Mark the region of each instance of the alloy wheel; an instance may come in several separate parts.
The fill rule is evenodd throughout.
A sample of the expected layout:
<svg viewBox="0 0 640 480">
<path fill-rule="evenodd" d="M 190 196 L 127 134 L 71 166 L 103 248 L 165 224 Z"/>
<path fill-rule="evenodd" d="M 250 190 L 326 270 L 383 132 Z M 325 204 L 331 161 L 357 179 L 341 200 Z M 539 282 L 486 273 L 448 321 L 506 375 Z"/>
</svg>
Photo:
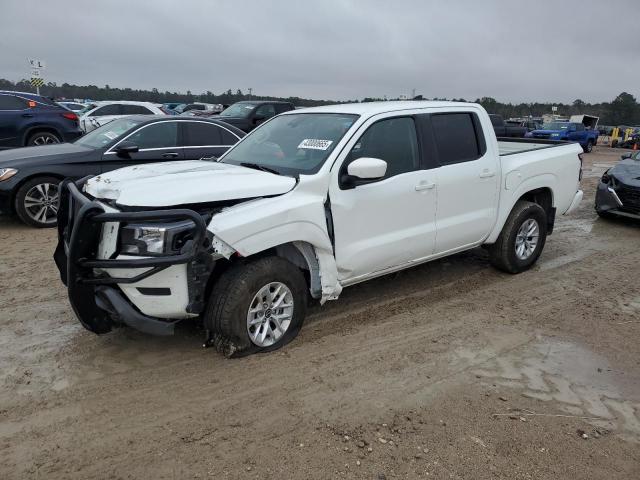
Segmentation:
<svg viewBox="0 0 640 480">
<path fill-rule="evenodd" d="M 49 225 L 56 222 L 58 207 L 58 185 L 51 183 L 44 183 L 33 186 L 26 194 L 24 200 L 24 205 L 27 215 L 33 220 L 39 223 Z"/>
<path fill-rule="evenodd" d="M 515 252 L 518 259 L 523 260 L 527 260 L 535 251 L 539 241 L 540 230 L 538 222 L 534 218 L 529 218 L 521 225 L 517 233 L 515 243 Z"/>
<path fill-rule="evenodd" d="M 271 282 L 260 289 L 255 295 L 251 302 L 247 315 L 247 330 L 252 343 L 261 347 L 268 347 L 279 341 L 287 331 L 293 319 L 294 303 L 292 292 L 283 282 Z"/>
</svg>

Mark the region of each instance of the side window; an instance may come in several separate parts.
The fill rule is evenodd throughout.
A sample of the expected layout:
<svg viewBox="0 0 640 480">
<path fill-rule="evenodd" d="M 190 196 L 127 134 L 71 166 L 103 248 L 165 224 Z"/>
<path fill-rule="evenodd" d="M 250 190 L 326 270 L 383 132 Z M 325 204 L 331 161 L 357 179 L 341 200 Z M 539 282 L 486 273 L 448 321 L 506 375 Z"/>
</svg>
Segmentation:
<svg viewBox="0 0 640 480">
<path fill-rule="evenodd" d="M 288 111 L 292 109 L 289 105 L 285 104 L 275 104 L 276 114 L 283 113 L 283 112 Z"/>
<path fill-rule="evenodd" d="M 431 117 L 436 146 L 438 153 L 440 164 L 444 165 L 476 160 L 482 156 L 486 150 L 483 134 L 478 119 L 476 115 L 472 113 L 448 113 L 444 114 L 433 114 Z"/>
<path fill-rule="evenodd" d="M 257 116 L 262 117 L 266 119 L 275 116 L 276 114 L 275 110 L 274 105 L 270 104 L 265 104 L 258 107 L 255 112 L 255 116 Z"/>
<path fill-rule="evenodd" d="M 221 144 L 224 145 L 233 145 L 238 142 L 239 138 L 235 135 L 227 130 L 223 128 L 219 128 L 221 135 Z"/>
<path fill-rule="evenodd" d="M 0 95 L 0 110 L 4 110 L 8 111 L 13 110 L 22 110 L 27 108 L 27 104 L 26 101 L 12 95 Z"/>
<path fill-rule="evenodd" d="M 169 148 L 177 146 L 177 138 L 178 126 L 176 121 L 165 121 L 143 127 L 126 139 L 137 145 L 140 149 L 159 148 Z"/>
<path fill-rule="evenodd" d="M 413 118 L 407 117 L 401 117 L 382 120 L 377 122 L 368 128 L 351 150 L 347 163 L 362 157 L 369 157 L 381 159 L 387 162 L 386 178 L 419 169 L 419 152 L 415 124 Z"/>
<path fill-rule="evenodd" d="M 140 114 L 144 115 L 153 114 L 148 108 L 140 105 L 134 105 L 122 104 L 122 114 L 127 115 L 133 115 Z"/>
<path fill-rule="evenodd" d="M 88 116 L 94 117 L 112 115 L 120 115 L 121 110 L 120 105 L 116 104 L 109 104 L 111 105 L 106 105 L 99 108 Z"/>
<path fill-rule="evenodd" d="M 577 123 L 576 125 L 575 123 L 576 131 L 580 132 L 585 130 L 585 128 L 583 124 Z"/>
<path fill-rule="evenodd" d="M 216 125 L 204 122 L 185 122 L 185 146 L 201 146 L 220 145 L 222 144 L 221 135 L 221 129 Z"/>
</svg>

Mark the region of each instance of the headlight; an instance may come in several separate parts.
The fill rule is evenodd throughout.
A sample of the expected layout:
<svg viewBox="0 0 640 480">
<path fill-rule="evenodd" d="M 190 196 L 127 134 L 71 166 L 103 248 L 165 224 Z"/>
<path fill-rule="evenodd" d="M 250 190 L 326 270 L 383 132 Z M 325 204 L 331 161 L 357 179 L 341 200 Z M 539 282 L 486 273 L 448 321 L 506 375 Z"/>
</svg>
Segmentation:
<svg viewBox="0 0 640 480">
<path fill-rule="evenodd" d="M 120 254 L 148 256 L 154 256 L 172 254 L 179 254 L 182 248 L 192 237 L 192 232 L 196 224 L 189 220 L 180 222 L 164 224 L 160 225 L 156 224 L 130 224 L 123 226 L 120 230 Z"/>
<path fill-rule="evenodd" d="M 8 180 L 9 179 L 15 175 L 18 171 L 17 169 L 9 168 L 0 168 L 0 181 Z"/>
</svg>

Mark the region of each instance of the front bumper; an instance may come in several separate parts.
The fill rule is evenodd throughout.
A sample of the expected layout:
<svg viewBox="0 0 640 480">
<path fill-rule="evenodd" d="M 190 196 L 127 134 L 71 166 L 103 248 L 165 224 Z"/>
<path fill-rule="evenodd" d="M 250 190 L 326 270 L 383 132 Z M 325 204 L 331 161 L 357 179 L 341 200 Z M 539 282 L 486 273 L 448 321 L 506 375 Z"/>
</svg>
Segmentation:
<svg viewBox="0 0 640 480">
<path fill-rule="evenodd" d="M 598 213 L 606 213 L 636 219 L 640 219 L 640 189 L 635 193 L 627 192 L 619 192 L 610 185 L 601 181 L 600 180 L 596 193 L 595 208 Z"/>
<path fill-rule="evenodd" d="M 173 265 L 189 264 L 205 253 L 206 225 L 201 215 L 192 210 L 184 209 L 131 212 L 106 212 L 102 205 L 81 193 L 78 186 L 84 183 L 84 179 L 75 183 L 69 180 L 63 181 L 60 188 L 60 203 L 58 213 L 58 244 L 53 255 L 63 283 L 67 286 L 70 303 L 76 315 L 84 327 L 97 334 L 107 333 L 114 327 L 124 324 L 144 332 L 157 335 L 172 335 L 176 322 L 147 316 L 136 310 L 120 291 L 117 284 L 128 284 L 140 281 Z M 191 220 L 195 225 L 191 241 L 187 242 L 179 254 L 137 259 L 98 259 L 98 248 L 103 225 L 108 222 L 153 222 Z M 146 269 L 137 276 L 119 278 L 105 274 L 103 269 Z"/>
</svg>

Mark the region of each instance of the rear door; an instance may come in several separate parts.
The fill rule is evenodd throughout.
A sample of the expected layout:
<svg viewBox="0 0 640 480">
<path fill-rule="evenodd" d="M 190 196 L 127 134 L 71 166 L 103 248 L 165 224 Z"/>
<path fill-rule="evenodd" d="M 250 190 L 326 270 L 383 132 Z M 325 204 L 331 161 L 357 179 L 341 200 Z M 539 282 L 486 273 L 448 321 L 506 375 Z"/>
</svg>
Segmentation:
<svg viewBox="0 0 640 480">
<path fill-rule="evenodd" d="M 132 165 L 167 161 L 184 160 L 183 148 L 179 142 L 179 121 L 161 121 L 144 125 L 124 138 L 108 150 L 103 156 L 103 172 Z M 124 141 L 135 144 L 139 148 L 138 152 L 123 154 L 117 154 L 117 146 Z"/>
<path fill-rule="evenodd" d="M 477 112 L 460 110 L 455 112 L 437 113 L 430 116 L 431 129 L 439 163 L 437 183 L 438 206 L 437 211 L 437 235 L 435 249 L 436 254 L 459 249 L 481 242 L 489 233 L 496 218 L 499 182 L 498 154 L 486 145 L 484 132 Z"/>
<path fill-rule="evenodd" d="M 239 137 L 227 129 L 214 123 L 194 120 L 180 122 L 183 134 L 184 155 L 185 159 L 196 159 L 213 157 L 218 158 L 239 140 Z"/>
<path fill-rule="evenodd" d="M 13 95 L 0 94 L 0 148 L 8 148 L 22 146 L 22 139 L 20 136 L 21 125 L 28 117 L 33 115 L 28 112 L 28 106 L 26 101 Z"/>
</svg>

